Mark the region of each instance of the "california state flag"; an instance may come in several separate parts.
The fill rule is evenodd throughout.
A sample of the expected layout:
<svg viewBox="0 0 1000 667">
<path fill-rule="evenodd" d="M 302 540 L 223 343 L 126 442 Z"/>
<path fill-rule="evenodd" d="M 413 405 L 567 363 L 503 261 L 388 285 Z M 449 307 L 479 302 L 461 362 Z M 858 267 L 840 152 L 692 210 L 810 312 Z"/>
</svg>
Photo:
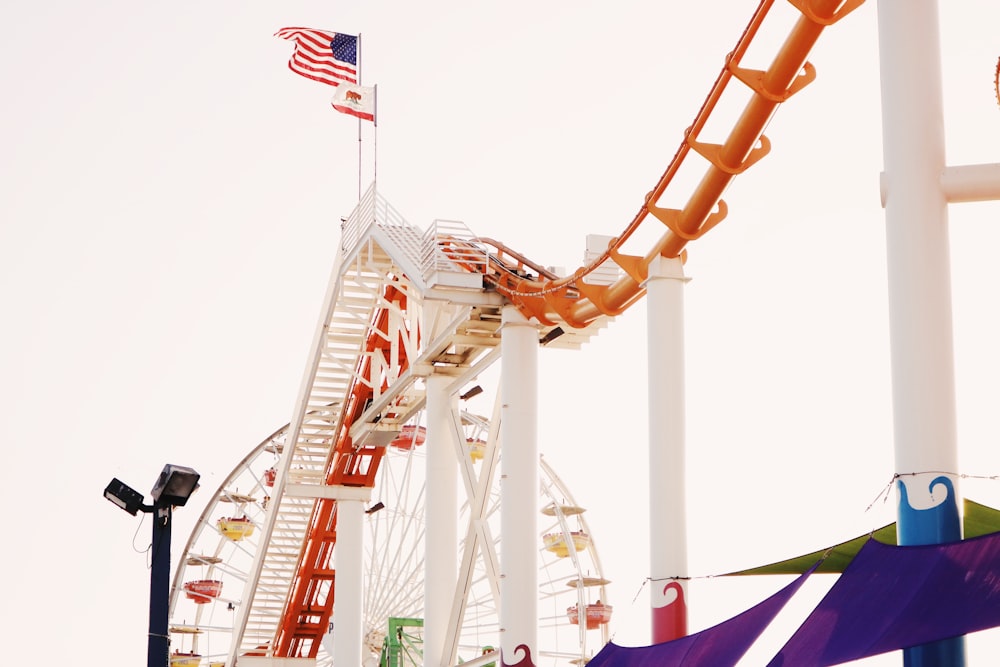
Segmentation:
<svg viewBox="0 0 1000 667">
<path fill-rule="evenodd" d="M 339 83 L 332 101 L 332 106 L 340 112 L 374 122 L 375 114 L 376 88 L 346 83 Z"/>
</svg>

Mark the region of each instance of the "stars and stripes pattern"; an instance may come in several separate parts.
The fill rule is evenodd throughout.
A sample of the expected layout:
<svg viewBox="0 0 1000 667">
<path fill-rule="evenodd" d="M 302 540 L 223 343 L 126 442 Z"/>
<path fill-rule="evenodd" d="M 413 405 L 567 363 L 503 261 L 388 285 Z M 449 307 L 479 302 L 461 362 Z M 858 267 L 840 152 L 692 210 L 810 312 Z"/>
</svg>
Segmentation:
<svg viewBox="0 0 1000 667">
<path fill-rule="evenodd" d="M 342 82 L 357 83 L 357 36 L 342 34 L 328 31 L 297 27 L 287 27 L 276 32 L 275 36 L 294 42 L 295 48 L 289 62 L 289 68 L 302 76 L 333 86 L 338 86 Z"/>
</svg>

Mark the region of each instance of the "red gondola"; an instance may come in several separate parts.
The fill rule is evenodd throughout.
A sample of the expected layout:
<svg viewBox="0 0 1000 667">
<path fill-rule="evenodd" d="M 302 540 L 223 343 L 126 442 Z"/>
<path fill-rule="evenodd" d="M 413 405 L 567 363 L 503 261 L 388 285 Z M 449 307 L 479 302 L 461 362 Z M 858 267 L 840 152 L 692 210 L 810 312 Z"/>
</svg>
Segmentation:
<svg viewBox="0 0 1000 667">
<path fill-rule="evenodd" d="M 391 446 L 401 450 L 410 450 L 414 445 L 418 446 L 424 443 L 426 436 L 426 430 L 423 426 L 405 425 L 401 430 L 398 436 L 388 444 Z"/>
<path fill-rule="evenodd" d="M 588 604 L 585 611 L 586 615 L 586 629 L 594 629 L 609 622 L 613 611 L 612 606 L 604 604 L 599 601 L 596 603 Z M 579 625 L 579 612 L 577 604 L 567 608 L 567 613 L 570 623 L 575 625 Z"/>
<path fill-rule="evenodd" d="M 221 594 L 222 586 L 222 581 L 216 580 L 193 580 L 185 583 L 183 586 L 186 596 L 197 604 L 204 604 L 209 602 L 216 598 Z"/>
</svg>

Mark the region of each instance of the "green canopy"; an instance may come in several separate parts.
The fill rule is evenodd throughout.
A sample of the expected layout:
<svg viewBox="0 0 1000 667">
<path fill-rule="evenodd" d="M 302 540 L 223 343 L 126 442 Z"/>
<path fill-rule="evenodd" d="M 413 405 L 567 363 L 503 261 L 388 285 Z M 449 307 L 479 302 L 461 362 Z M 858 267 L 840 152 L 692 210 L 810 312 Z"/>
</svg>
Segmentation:
<svg viewBox="0 0 1000 667">
<path fill-rule="evenodd" d="M 730 573 L 724 576 L 758 575 L 769 574 L 802 574 L 818 561 L 826 556 L 815 572 L 822 573 L 841 573 L 870 537 L 886 544 L 896 544 L 896 524 L 892 523 L 876 530 L 869 535 L 863 535 L 831 547 L 789 559 L 766 565 Z M 970 538 L 1000 531 L 1000 510 L 964 499 L 964 538 Z"/>
</svg>

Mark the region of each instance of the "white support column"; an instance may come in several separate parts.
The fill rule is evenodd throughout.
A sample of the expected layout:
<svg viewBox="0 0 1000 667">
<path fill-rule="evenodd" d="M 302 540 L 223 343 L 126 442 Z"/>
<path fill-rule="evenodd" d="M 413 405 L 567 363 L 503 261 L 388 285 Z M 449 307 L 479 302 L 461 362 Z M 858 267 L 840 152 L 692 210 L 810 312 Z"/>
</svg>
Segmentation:
<svg viewBox="0 0 1000 667">
<path fill-rule="evenodd" d="M 896 473 L 957 472 L 957 457 L 950 270 L 946 198 L 940 180 L 945 166 L 943 113 L 936 0 L 880 0 L 878 4 L 882 94 L 890 326 L 893 390 Z M 927 476 L 904 479 L 912 505 L 926 508 L 932 503 Z"/>
<path fill-rule="evenodd" d="M 363 501 L 351 499 L 339 499 L 337 503 L 337 541 L 334 553 L 336 574 L 334 582 L 335 608 L 333 619 L 334 625 L 334 665 L 362 665 L 363 617 L 363 585 L 364 577 L 363 562 L 364 542 L 363 519 Z"/>
<path fill-rule="evenodd" d="M 646 287 L 648 366 L 650 535 L 651 611 L 653 644 L 668 641 L 687 635 L 687 581 L 670 577 L 687 577 L 687 551 L 685 457 L 684 283 L 683 262 L 678 258 L 659 257 L 650 263 Z"/>
<path fill-rule="evenodd" d="M 429 667 L 443 667 L 451 662 L 452 657 L 443 655 L 452 602 L 452 595 L 458 577 L 457 554 L 458 534 L 457 471 L 452 422 L 452 412 L 457 400 L 449 394 L 450 377 L 432 374 L 426 378 L 427 436 L 425 444 L 426 454 L 425 549 L 424 626 L 424 666 Z"/>
<path fill-rule="evenodd" d="M 537 564 L 539 460 L 537 436 L 537 379 L 538 329 L 513 306 L 507 304 L 502 311 L 501 346 L 501 400 L 501 571 L 500 590 L 501 664 L 528 667 L 537 664 L 538 582 Z"/>
<path fill-rule="evenodd" d="M 946 165 L 937 0 L 878 0 L 878 20 L 881 79 L 890 335 L 894 418 L 895 466 L 899 479 L 898 542 L 905 545 L 930 544 L 961 539 L 957 476 L 958 469 L 947 199 L 941 182 Z M 959 638 L 904 650 L 904 664 L 915 665 L 964 665 L 964 643 Z"/>
</svg>

